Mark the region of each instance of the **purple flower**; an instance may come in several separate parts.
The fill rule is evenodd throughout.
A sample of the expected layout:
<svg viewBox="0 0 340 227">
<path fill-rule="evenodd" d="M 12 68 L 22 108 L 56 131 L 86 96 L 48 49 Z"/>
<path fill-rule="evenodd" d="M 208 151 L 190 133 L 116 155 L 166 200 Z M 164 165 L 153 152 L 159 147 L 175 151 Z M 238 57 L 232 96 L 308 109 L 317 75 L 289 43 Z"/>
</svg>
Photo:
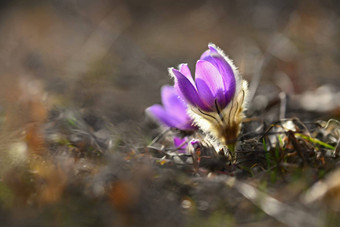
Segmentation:
<svg viewBox="0 0 340 227">
<path fill-rule="evenodd" d="M 188 116 L 187 111 L 187 106 L 184 101 L 179 98 L 179 96 L 174 87 L 166 85 L 161 88 L 161 93 L 163 106 L 157 104 L 150 107 L 145 110 L 149 113 L 160 122 L 165 125 L 172 128 L 176 128 L 185 131 L 195 130 L 197 128 L 192 125 L 192 119 Z"/>
<path fill-rule="evenodd" d="M 186 137 L 182 138 L 177 137 L 173 137 L 175 138 L 173 139 L 175 147 L 178 148 L 178 152 L 181 153 L 186 153 L 186 149 L 188 145 L 188 142 Z"/>
<path fill-rule="evenodd" d="M 181 64 L 178 70 L 173 68 L 169 70 L 175 81 L 174 86 L 181 98 L 187 102 L 188 106 L 188 114 L 193 120 L 194 124 L 198 126 L 203 132 L 211 138 L 211 142 L 217 151 L 222 147 L 227 146 L 229 150 L 234 150 L 235 145 L 241 126 L 244 115 L 243 114 L 245 107 L 247 91 L 247 82 L 243 80 L 234 64 L 228 57 L 224 55 L 223 51 L 213 44 L 209 44 L 209 49 L 204 52 L 196 63 L 195 80 L 192 76 L 187 64 Z"/>
<path fill-rule="evenodd" d="M 194 81 L 187 64 L 181 64 L 178 70 L 171 67 L 170 72 L 175 78 L 175 87 L 182 98 L 183 98 L 190 104 L 204 111 L 210 112 L 214 112 L 224 108 L 230 103 L 235 94 L 237 80 L 236 82 L 235 68 L 230 60 L 224 56 L 222 52 L 213 44 L 209 44 L 209 49 L 203 53 L 200 59 L 196 62 L 195 81 Z"/>
</svg>

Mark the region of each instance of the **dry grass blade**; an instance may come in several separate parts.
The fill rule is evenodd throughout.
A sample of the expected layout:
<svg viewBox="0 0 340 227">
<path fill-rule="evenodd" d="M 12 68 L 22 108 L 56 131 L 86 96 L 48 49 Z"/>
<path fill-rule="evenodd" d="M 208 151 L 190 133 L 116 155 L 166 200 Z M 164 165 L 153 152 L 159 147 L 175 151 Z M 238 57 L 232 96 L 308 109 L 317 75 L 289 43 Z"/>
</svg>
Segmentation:
<svg viewBox="0 0 340 227">
<path fill-rule="evenodd" d="M 274 218 L 278 221 L 286 225 L 291 226 L 321 226 L 321 223 L 319 223 L 319 219 L 311 214 L 299 208 L 293 207 L 281 202 L 267 194 L 261 191 L 250 185 L 236 180 L 234 183 L 234 187 L 246 198 L 262 210 L 268 215 Z M 230 186 L 230 181 L 226 183 Z"/>
<path fill-rule="evenodd" d="M 339 206 L 340 198 L 340 169 L 337 169 L 332 172 L 324 179 L 317 182 L 303 195 L 302 199 L 304 203 L 308 205 L 317 201 L 323 201 L 328 205 L 334 210 L 339 211 L 340 209 L 340 204 Z"/>
</svg>

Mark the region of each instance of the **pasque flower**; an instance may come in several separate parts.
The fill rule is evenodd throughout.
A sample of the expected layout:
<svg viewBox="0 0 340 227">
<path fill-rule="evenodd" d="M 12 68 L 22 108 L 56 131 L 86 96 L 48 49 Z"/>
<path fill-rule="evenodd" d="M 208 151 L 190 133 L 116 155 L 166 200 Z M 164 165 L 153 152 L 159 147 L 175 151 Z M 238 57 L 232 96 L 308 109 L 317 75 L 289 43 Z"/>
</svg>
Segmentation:
<svg viewBox="0 0 340 227">
<path fill-rule="evenodd" d="M 186 151 L 186 149 L 188 145 L 188 139 L 186 137 L 182 138 L 178 137 L 175 136 L 173 139 L 174 145 L 177 149 L 178 147 L 178 152 L 181 153 L 185 153 Z"/>
<path fill-rule="evenodd" d="M 163 107 L 162 105 L 156 104 L 146 109 L 146 112 L 151 115 L 164 125 L 172 128 L 176 128 L 185 131 L 189 131 L 197 129 L 193 124 L 192 119 L 188 116 L 186 103 L 180 98 L 175 88 L 168 85 L 166 85 L 161 88 L 161 92 Z"/>
<path fill-rule="evenodd" d="M 180 138 L 175 136 L 173 139 L 174 145 L 177 149 L 178 147 L 178 153 L 185 154 L 185 153 L 190 154 L 190 150 L 188 149 L 195 149 L 201 146 L 200 141 L 196 139 L 191 139 L 190 142 L 188 137 Z"/>
<path fill-rule="evenodd" d="M 233 62 L 217 47 L 213 44 L 209 44 L 209 49 L 204 52 L 196 64 L 195 81 L 187 64 L 181 64 L 178 70 L 173 68 L 169 69 L 170 73 L 174 78 L 175 82 L 174 86 L 179 94 L 188 104 L 188 112 L 196 125 L 197 125 L 216 142 L 219 144 L 226 145 L 233 151 L 237 137 L 239 133 L 242 120 L 246 94 L 247 94 L 247 82 L 243 80 Z"/>
</svg>

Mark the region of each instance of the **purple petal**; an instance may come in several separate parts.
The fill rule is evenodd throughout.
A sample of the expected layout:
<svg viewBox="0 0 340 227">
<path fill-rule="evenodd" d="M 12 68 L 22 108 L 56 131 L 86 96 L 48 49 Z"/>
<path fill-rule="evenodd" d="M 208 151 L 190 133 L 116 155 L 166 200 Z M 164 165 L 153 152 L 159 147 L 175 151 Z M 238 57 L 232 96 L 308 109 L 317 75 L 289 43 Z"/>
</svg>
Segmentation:
<svg viewBox="0 0 340 227">
<path fill-rule="evenodd" d="M 217 49 L 213 48 L 213 46 L 209 45 L 208 44 L 209 49 L 207 50 L 201 55 L 200 60 L 206 60 L 206 58 L 211 56 L 213 54 L 218 54 L 218 53 Z"/>
<path fill-rule="evenodd" d="M 192 81 L 193 86 L 195 84 L 189 68 L 187 64 L 182 64 L 179 66 L 179 70 L 191 83 Z"/>
<path fill-rule="evenodd" d="M 196 106 L 204 110 L 209 109 L 201 100 L 199 96 L 195 87 L 194 86 L 182 73 L 175 69 L 172 69 L 172 71 L 175 77 L 175 84 L 174 86 L 177 90 L 180 95 L 187 101 L 191 104 L 191 105 Z"/>
<path fill-rule="evenodd" d="M 180 99 L 174 87 L 168 85 L 164 85 L 161 90 L 162 102 L 167 113 L 181 121 L 188 121 L 188 119 L 190 119 L 187 115 L 187 107 L 183 100 Z"/>
<path fill-rule="evenodd" d="M 215 99 L 221 107 L 225 107 L 225 100 L 224 91 L 225 93 L 224 83 L 222 77 L 219 72 L 214 65 L 207 61 L 199 60 L 196 65 L 196 83 L 199 94 L 202 100 L 208 103 L 210 107 L 215 107 Z"/>
<path fill-rule="evenodd" d="M 191 145 L 195 146 L 200 145 L 200 141 L 195 139 L 191 141 L 190 140 Z"/>
<path fill-rule="evenodd" d="M 179 71 L 190 81 L 192 85 L 196 88 L 195 81 L 194 81 L 189 68 L 187 64 L 180 64 L 179 67 Z"/>
<path fill-rule="evenodd" d="M 176 128 L 178 128 L 184 130 L 193 130 L 197 128 L 193 126 L 192 125 L 192 121 L 190 117 L 188 116 L 187 111 L 187 106 L 183 100 L 181 99 L 177 93 L 175 88 L 171 86 L 167 85 L 164 85 L 161 90 L 162 102 L 165 110 L 169 116 L 175 120 L 174 124 Z"/>
<path fill-rule="evenodd" d="M 210 108 L 208 109 L 204 109 L 207 111 L 214 111 L 214 106 L 215 98 L 210 89 L 205 81 L 199 78 L 197 78 L 196 81 L 196 87 L 197 85 L 199 95 L 202 101 L 203 103 L 204 101 L 205 106 L 207 106 Z"/>
<path fill-rule="evenodd" d="M 235 92 L 236 86 L 236 82 L 234 73 L 230 65 L 220 51 L 212 44 L 209 45 L 209 50 L 205 51 L 202 55 L 200 59 L 203 60 L 207 61 L 214 65 L 217 68 L 221 75 L 224 83 L 225 91 L 225 99 L 226 103 L 230 102 Z"/>
<path fill-rule="evenodd" d="M 169 127 L 176 127 L 176 120 L 166 112 L 164 108 L 160 105 L 156 104 L 146 109 L 146 112 L 150 113 L 153 117 L 154 117 L 160 122 Z"/>
<path fill-rule="evenodd" d="M 181 145 L 182 149 L 184 145 L 186 147 L 187 144 L 184 143 L 188 142 L 185 140 L 188 140 L 184 137 L 185 138 L 174 137 L 174 143 L 175 147 L 180 147 Z"/>
<path fill-rule="evenodd" d="M 185 153 L 185 150 L 187 146 L 188 145 L 187 140 L 188 139 L 184 138 L 183 139 L 178 137 L 174 137 L 174 144 L 176 148 L 179 148 L 178 152 L 181 153 Z"/>
<path fill-rule="evenodd" d="M 150 107 L 146 109 L 146 112 L 149 113 L 161 123 L 169 127 L 175 128 L 186 131 L 194 130 L 198 129 L 196 127 L 192 125 L 192 121 L 186 112 L 179 113 L 173 112 L 169 112 L 160 105 L 157 104 Z M 180 100 L 179 100 L 179 101 L 183 102 Z"/>
</svg>

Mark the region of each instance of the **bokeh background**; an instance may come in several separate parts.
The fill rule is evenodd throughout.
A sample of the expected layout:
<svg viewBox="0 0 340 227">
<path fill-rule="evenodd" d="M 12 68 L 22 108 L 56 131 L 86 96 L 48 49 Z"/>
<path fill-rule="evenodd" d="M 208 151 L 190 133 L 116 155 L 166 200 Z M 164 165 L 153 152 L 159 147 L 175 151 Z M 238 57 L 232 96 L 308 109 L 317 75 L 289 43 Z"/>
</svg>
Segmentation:
<svg viewBox="0 0 340 227">
<path fill-rule="evenodd" d="M 332 86 L 325 88 L 335 93 L 339 85 L 339 48 L 340 43 L 339 20 L 340 7 L 338 1 L 243 1 L 155 1 L 128 1 L 95 1 L 79 0 L 23 1 L 18 0 L 1 2 L 0 39 L 0 84 L 2 108 L 8 111 L 7 105 L 13 108 L 26 98 L 35 93 L 50 104 L 89 109 L 97 114 L 107 116 L 113 124 L 137 124 L 144 119 L 144 108 L 160 101 L 159 89 L 162 85 L 172 83 L 167 71 L 167 67 L 174 67 L 186 61 L 194 71 L 195 62 L 211 41 L 221 47 L 235 62 L 245 79 L 252 81 L 255 76 L 262 87 L 269 83 L 290 94 L 300 94 L 308 90 L 313 91 L 322 85 L 328 84 Z M 21 114 L 19 121 L 28 116 L 18 105 L 16 114 Z M 20 89 L 22 98 L 15 89 Z"/>
<path fill-rule="evenodd" d="M 276 110 L 264 117 L 269 123 L 284 117 L 298 116 L 305 120 L 340 118 L 340 3 L 336 0 L 309 1 L 305 0 L 234 0 L 228 1 L 206 0 L 171 1 L 143 0 L 40 0 L 15 0 L 0 2 L 0 202 L 0 217 L 2 222 L 17 226 L 42 225 L 53 222 L 57 226 L 71 226 L 125 224 L 134 219 L 141 225 L 174 226 L 185 226 L 185 211 L 180 210 L 185 204 L 182 196 L 191 196 L 204 203 L 195 207 L 203 212 L 193 213 L 192 225 L 206 224 L 220 226 L 236 218 L 236 223 L 257 221 L 266 215 L 240 198 L 235 191 L 224 189 L 224 183 L 209 180 L 196 184 L 179 173 L 163 170 L 155 173 L 150 163 L 129 165 L 126 159 L 112 154 L 104 161 L 73 158 L 73 153 L 92 153 L 87 148 L 98 150 L 111 148 L 115 151 L 134 151 L 150 142 L 153 137 L 159 133 L 158 126 L 148 119 L 144 112 L 146 107 L 159 102 L 161 85 L 173 83 L 168 74 L 168 67 L 175 67 L 181 63 L 188 63 L 193 71 L 196 61 L 211 42 L 223 49 L 234 61 L 241 73 L 251 84 L 250 94 L 254 98 L 249 107 L 249 116 L 257 116 L 278 103 L 279 94 L 286 94 L 288 98 L 286 116 L 281 116 Z M 311 184 L 311 177 L 300 185 L 281 187 L 287 191 L 278 195 L 293 202 L 297 199 L 288 190 L 296 191 Z M 114 145 L 93 144 L 93 138 L 99 138 Z M 261 224 L 278 225 L 277 221 L 267 217 Z M 67 127 L 60 123 L 64 118 L 68 121 Z M 198 217 L 203 213 L 206 217 L 205 222 Z M 61 144 L 61 138 L 66 134 L 65 144 Z M 75 130 L 68 130 L 70 126 L 80 126 Z M 72 157 L 59 155 L 70 152 Z M 113 186 L 105 190 L 107 182 Z M 331 218 L 338 220 L 335 212 Z M 59 139 L 58 144 L 49 142 Z M 96 133 L 96 137 L 91 137 L 91 133 Z M 312 176 L 308 171 L 303 173 Z"/>
</svg>

